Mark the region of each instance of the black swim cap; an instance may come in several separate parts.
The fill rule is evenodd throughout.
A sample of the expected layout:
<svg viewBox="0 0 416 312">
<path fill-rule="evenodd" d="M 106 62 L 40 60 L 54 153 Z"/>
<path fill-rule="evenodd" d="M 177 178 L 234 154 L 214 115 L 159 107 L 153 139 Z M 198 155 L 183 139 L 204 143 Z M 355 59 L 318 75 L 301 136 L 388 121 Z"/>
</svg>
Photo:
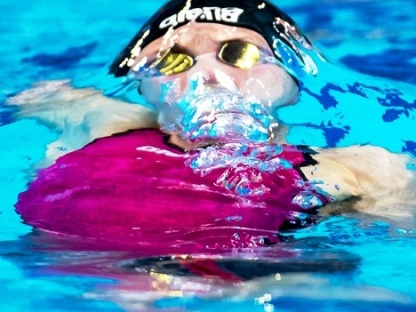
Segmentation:
<svg viewBox="0 0 416 312">
<path fill-rule="evenodd" d="M 314 49 L 310 41 L 304 36 L 291 18 L 270 2 L 263 0 L 170 0 L 165 3 L 148 22 L 144 25 L 127 46 L 118 56 L 110 66 L 110 73 L 117 77 L 125 76 L 129 71 L 143 48 L 151 42 L 165 35 L 169 30 L 178 28 L 194 20 L 198 22 L 209 23 L 215 23 L 246 28 L 255 31 L 264 37 L 276 57 L 290 74 L 298 78 L 300 70 L 309 74 L 315 74 L 313 60 L 311 68 L 311 59 L 302 51 L 305 49 L 310 50 Z"/>
</svg>

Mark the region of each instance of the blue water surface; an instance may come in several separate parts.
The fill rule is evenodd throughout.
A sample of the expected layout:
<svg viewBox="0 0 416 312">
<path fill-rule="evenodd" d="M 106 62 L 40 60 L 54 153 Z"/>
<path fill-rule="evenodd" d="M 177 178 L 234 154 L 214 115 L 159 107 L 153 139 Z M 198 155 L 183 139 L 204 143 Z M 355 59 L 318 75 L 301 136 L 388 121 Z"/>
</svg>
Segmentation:
<svg viewBox="0 0 416 312">
<path fill-rule="evenodd" d="M 247 273 L 247 282 L 240 284 L 221 282 L 216 279 L 184 274 L 175 263 L 161 264 L 151 259 L 144 265 L 127 265 L 138 256 L 131 252 L 74 250 L 68 247 L 72 244 L 67 238 L 39 232 L 22 223 L 14 208 L 19 193 L 25 190 L 37 163 L 43 159 L 47 146 L 57 135 L 35 120 L 27 119 L 15 121 L 14 111 L 5 106 L 6 99 L 40 81 L 59 79 L 78 79 L 99 73 L 131 38 L 146 19 L 160 6 L 161 2 L 129 0 L 111 1 L 106 0 L 60 1 L 35 0 L 30 2 L 3 0 L 0 4 L 3 17 L 0 21 L 0 38 L 2 42 L 0 104 L 0 173 L 0 305 L 3 311 L 289 311 L 416 311 L 416 252 L 415 229 L 367 215 L 348 215 L 328 217 L 312 227 L 283 234 L 282 243 L 269 249 L 252 250 L 230 259 L 216 259 L 219 266 L 241 275 Z M 416 156 L 416 25 L 414 0 L 314 0 L 283 0 L 274 2 L 293 17 L 303 30 L 336 66 L 327 65 L 327 75 L 339 84 L 326 83 L 303 91 L 308 100 L 279 111 L 279 119 L 292 126 L 287 138 L 291 143 L 328 147 L 370 143 L 397 152 Z"/>
</svg>

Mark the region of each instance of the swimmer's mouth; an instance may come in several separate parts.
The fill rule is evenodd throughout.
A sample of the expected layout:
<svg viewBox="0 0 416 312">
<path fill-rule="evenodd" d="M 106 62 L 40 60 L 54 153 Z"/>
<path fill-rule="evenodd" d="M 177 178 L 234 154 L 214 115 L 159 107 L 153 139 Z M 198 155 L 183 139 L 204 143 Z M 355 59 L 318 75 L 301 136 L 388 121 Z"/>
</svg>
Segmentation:
<svg viewBox="0 0 416 312">
<path fill-rule="evenodd" d="M 236 109 L 224 111 L 213 111 L 197 113 L 191 116 L 185 116 L 176 124 L 166 125 L 161 127 L 161 131 L 169 135 L 168 143 L 175 145 L 186 151 L 198 149 L 217 144 L 234 143 L 244 143 L 267 142 L 273 138 L 273 125 L 271 126 L 271 118 L 266 115 L 258 115 Z"/>
<path fill-rule="evenodd" d="M 208 140 L 196 142 L 197 141 L 191 142 L 187 139 L 182 138 L 179 132 L 174 132 L 176 133 L 168 133 L 169 135 L 167 142 L 167 143 L 177 147 L 185 151 L 190 151 L 208 147 L 218 143 L 218 141 L 216 140 L 208 141 Z"/>
<path fill-rule="evenodd" d="M 211 144 L 216 142 L 227 143 L 235 142 L 260 141 L 264 142 L 271 138 L 272 132 L 270 127 L 262 120 L 254 116 L 248 114 L 244 112 L 236 111 L 229 111 L 225 112 L 219 112 L 212 114 L 208 114 L 194 121 L 192 120 L 187 124 L 182 125 L 182 129 L 180 134 L 182 138 L 193 143 Z"/>
</svg>

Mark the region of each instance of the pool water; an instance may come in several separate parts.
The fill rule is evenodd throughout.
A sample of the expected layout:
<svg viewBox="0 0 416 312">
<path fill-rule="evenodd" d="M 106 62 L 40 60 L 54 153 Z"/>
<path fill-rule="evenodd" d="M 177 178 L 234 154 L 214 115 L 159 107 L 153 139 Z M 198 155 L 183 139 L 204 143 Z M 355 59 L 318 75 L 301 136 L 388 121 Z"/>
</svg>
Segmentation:
<svg viewBox="0 0 416 312">
<path fill-rule="evenodd" d="M 33 83 L 46 80 L 69 79 L 84 83 L 95 81 L 105 67 L 160 4 L 150 1 L 108 1 L 86 0 L 81 3 L 67 0 L 54 4 L 45 0 L 36 0 L 26 3 L 7 0 L 0 3 L 1 12 L 7 12 L 0 22 L 2 45 L 0 109 L 0 273 L 1 288 L 0 303 L 4 311 L 146 311 L 303 311 L 312 309 L 318 311 L 414 311 L 416 307 L 416 242 L 414 214 L 404 221 L 363 214 L 348 214 L 323 218 L 315 225 L 281 234 L 281 242 L 271 247 L 239 250 L 224 256 L 207 255 L 143 257 L 141 252 L 117 248 L 101 248 L 99 243 L 42 232 L 24 224 L 13 208 L 19 195 L 35 175 L 34 169 L 44 158 L 47 144 L 56 140 L 57 134 L 33 119 L 15 120 L 14 111 L 5 105 L 8 98 L 30 87 Z M 414 0 L 291 0 L 274 2 L 294 18 L 303 30 L 336 66 L 328 65 L 327 71 L 329 78 L 343 85 L 356 86 L 347 92 L 332 85 L 319 95 L 314 89 L 307 90 L 310 98 L 280 112 L 279 117 L 292 127 L 287 139 L 294 144 L 333 147 L 370 143 L 400 153 L 416 156 L 416 21 L 413 16 L 416 6 Z M 365 102 L 360 91 L 367 87 Z"/>
</svg>

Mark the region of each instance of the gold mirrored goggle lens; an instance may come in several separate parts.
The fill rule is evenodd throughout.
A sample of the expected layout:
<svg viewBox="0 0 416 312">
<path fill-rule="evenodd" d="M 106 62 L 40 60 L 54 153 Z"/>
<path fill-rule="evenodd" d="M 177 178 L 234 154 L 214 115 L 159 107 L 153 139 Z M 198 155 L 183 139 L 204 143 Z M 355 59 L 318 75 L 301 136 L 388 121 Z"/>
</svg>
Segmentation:
<svg viewBox="0 0 416 312">
<path fill-rule="evenodd" d="M 259 48 L 255 45 L 247 42 L 241 41 L 232 41 L 224 44 L 218 54 L 218 58 L 222 61 L 230 65 L 237 67 L 241 69 L 248 69 L 253 67 L 256 63 L 260 61 L 261 56 Z"/>
<path fill-rule="evenodd" d="M 157 69 L 161 74 L 166 75 L 170 75 L 180 73 L 185 71 L 192 67 L 194 63 L 194 61 L 192 57 L 186 54 L 182 53 L 175 53 L 168 50 L 162 57 L 151 64 L 151 67 Z"/>
<path fill-rule="evenodd" d="M 261 53 L 259 49 L 256 45 L 242 41 L 231 41 L 223 44 L 218 54 L 218 59 L 229 65 L 242 69 L 247 69 L 251 68 L 261 60 Z M 194 64 L 194 60 L 191 56 L 184 53 L 167 51 L 164 55 L 153 62 L 149 67 L 155 69 L 161 74 L 166 76 L 184 72 L 191 68 Z"/>
</svg>

